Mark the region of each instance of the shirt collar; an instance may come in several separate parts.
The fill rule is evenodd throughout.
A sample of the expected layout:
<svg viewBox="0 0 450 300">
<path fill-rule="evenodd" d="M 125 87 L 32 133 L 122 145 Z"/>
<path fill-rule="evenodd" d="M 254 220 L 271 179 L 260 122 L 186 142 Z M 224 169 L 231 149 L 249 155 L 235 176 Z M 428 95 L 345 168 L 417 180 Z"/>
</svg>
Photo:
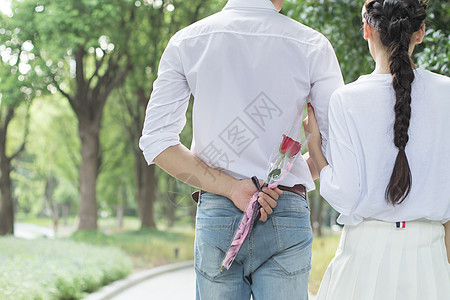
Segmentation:
<svg viewBox="0 0 450 300">
<path fill-rule="evenodd" d="M 225 4 L 224 10 L 233 9 L 261 9 L 272 10 L 277 12 L 276 8 L 270 0 L 229 0 L 226 5 Z"/>
</svg>

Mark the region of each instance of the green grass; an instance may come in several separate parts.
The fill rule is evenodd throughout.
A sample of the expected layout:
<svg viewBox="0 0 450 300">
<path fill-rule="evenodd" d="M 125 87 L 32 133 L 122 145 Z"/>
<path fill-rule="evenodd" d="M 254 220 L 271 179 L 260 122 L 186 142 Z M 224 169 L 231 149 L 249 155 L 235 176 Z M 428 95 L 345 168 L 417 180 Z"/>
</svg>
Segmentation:
<svg viewBox="0 0 450 300">
<path fill-rule="evenodd" d="M 35 225 L 51 228 L 53 228 L 52 219 L 48 218 L 31 217 L 23 214 L 17 214 L 15 222 L 20 223 L 34 224 Z M 107 231 L 113 231 L 117 229 L 117 219 L 114 217 L 108 217 L 104 218 L 99 216 L 98 221 L 98 225 L 100 230 Z M 123 229 L 128 230 L 138 230 L 140 227 L 140 221 L 138 217 L 125 216 L 123 222 Z M 74 231 L 76 230 L 78 225 L 79 219 L 74 216 L 70 216 L 67 220 L 67 226 L 72 227 Z M 63 219 L 59 219 L 59 226 L 65 226 L 63 223 Z"/>
<path fill-rule="evenodd" d="M 31 217 L 24 215 L 18 214 L 15 218 L 15 222 L 18 223 L 25 223 L 32 224 L 40 226 L 52 228 L 52 220 L 49 218 L 43 218 Z"/>
<path fill-rule="evenodd" d="M 132 271 L 132 264 L 130 260 L 122 251 L 112 248 L 98 247 L 68 240 L 50 240 L 46 239 L 26 240 L 9 237 L 0 238 L 0 299 L 5 300 L 12 299 L 16 300 L 61 299 L 79 299 L 108 283 L 127 276 Z"/>
<path fill-rule="evenodd" d="M 319 237 L 314 237 L 312 248 L 312 268 L 310 272 L 309 281 L 309 290 L 314 294 L 316 294 L 319 288 L 322 279 L 326 269 L 329 263 L 330 263 L 334 256 L 339 243 L 340 235 L 331 235 L 327 236 Z"/>
<path fill-rule="evenodd" d="M 118 229 L 117 219 L 114 217 L 98 217 L 98 227 L 100 231 L 105 232 L 109 234 L 124 231 L 135 231 L 139 230 L 141 226 L 141 220 L 137 217 L 129 216 L 125 216 L 123 220 L 123 227 Z M 42 218 L 30 216 L 22 214 L 17 214 L 15 221 L 17 223 L 21 223 L 32 224 L 45 227 L 52 229 L 53 227 L 52 220 L 49 218 Z M 166 231 L 177 231 L 189 229 L 193 229 L 193 224 L 190 219 L 183 219 L 178 221 L 172 228 L 168 228 L 165 220 L 161 219 L 157 219 L 156 221 L 158 229 Z M 69 232 L 76 232 L 79 220 L 76 216 L 70 216 L 67 221 L 67 225 L 63 225 L 63 219 L 59 219 L 59 228 L 64 227 L 70 229 Z M 57 235 L 60 237 L 64 237 L 68 235 Z"/>
<path fill-rule="evenodd" d="M 134 269 L 141 269 L 187 260 L 193 259 L 194 248 L 194 230 L 192 225 L 189 221 L 179 222 L 172 228 L 167 228 L 163 222 L 157 223 L 158 230 L 154 229 L 146 229 L 140 230 L 140 220 L 136 217 L 124 217 L 124 225 L 122 229 L 117 228 L 117 220 L 112 217 L 98 219 L 100 231 L 85 231 L 75 232 L 78 220 L 71 216 L 68 220 L 68 224 L 73 227 L 73 233 L 69 239 L 99 246 L 110 246 L 120 248 L 132 258 Z M 16 219 L 17 222 L 37 225 L 52 228 L 52 224 L 51 219 L 31 217 L 23 215 L 19 215 Z M 177 256 L 174 255 L 177 248 Z"/>
<path fill-rule="evenodd" d="M 194 229 L 163 231 L 152 229 L 141 230 L 120 232 L 109 235 L 100 232 L 92 231 L 85 231 L 77 232 L 70 238 L 74 240 L 100 246 L 111 246 L 119 248 L 128 254 L 132 258 L 135 269 L 141 269 L 182 261 L 193 259 L 194 249 Z M 177 258 L 175 255 L 176 248 L 178 252 Z"/>
</svg>

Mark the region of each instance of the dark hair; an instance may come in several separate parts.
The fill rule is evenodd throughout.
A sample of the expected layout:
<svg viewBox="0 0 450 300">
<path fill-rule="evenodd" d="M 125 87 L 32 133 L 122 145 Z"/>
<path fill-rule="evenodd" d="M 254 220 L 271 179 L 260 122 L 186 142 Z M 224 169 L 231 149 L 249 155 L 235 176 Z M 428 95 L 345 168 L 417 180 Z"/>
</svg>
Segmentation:
<svg viewBox="0 0 450 300">
<path fill-rule="evenodd" d="M 409 139 L 408 132 L 411 114 L 411 91 L 414 78 L 413 64 L 409 54 L 409 49 L 413 33 L 420 29 L 427 15 L 426 11 L 427 5 L 421 0 L 366 0 L 365 7 L 364 17 L 370 26 L 374 28 L 379 32 L 381 41 L 388 51 L 390 59 L 390 71 L 393 76 L 393 87 L 395 91 L 396 101 L 394 108 L 395 112 L 394 133 L 394 144 L 398 149 L 398 153 L 390 180 L 385 192 L 386 200 L 394 205 L 402 203 L 411 190 L 412 178 L 411 172 L 405 150 L 406 145 Z"/>
</svg>

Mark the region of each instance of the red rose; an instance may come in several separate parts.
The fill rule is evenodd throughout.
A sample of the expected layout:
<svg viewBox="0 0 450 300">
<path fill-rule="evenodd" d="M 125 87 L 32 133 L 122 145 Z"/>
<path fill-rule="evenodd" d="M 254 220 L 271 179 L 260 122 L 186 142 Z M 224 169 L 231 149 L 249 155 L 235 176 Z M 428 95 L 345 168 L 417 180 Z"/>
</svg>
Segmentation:
<svg viewBox="0 0 450 300">
<path fill-rule="evenodd" d="M 299 142 L 295 141 L 292 142 L 294 142 L 291 146 L 291 152 L 289 156 L 289 157 L 293 157 L 299 153 L 301 149 L 301 144 Z"/>
<path fill-rule="evenodd" d="M 301 149 L 301 144 L 298 142 L 287 136 L 283 134 L 283 140 L 280 146 L 280 151 L 282 154 L 286 154 L 290 152 L 289 156 L 290 158 L 298 154 Z"/>
<path fill-rule="evenodd" d="M 292 139 L 287 136 L 283 134 L 283 138 L 282 142 L 280 146 L 280 150 L 281 154 L 286 154 L 288 152 L 289 148 L 289 140 L 291 140 Z"/>
</svg>

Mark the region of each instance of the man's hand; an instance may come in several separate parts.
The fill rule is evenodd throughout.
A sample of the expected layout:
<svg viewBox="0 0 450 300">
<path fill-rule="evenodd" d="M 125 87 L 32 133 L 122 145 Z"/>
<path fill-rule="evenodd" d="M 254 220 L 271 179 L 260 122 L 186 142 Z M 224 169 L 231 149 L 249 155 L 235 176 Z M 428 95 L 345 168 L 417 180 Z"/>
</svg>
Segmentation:
<svg viewBox="0 0 450 300">
<path fill-rule="evenodd" d="M 244 212 L 246 209 L 252 197 L 257 190 L 251 179 L 244 179 L 238 181 L 233 187 L 230 193 L 229 197 L 235 205 L 237 207 Z M 274 209 L 277 205 L 276 201 L 283 192 L 278 188 L 271 189 L 266 187 L 264 187 L 258 195 L 258 202 L 262 205 L 261 211 L 261 215 L 260 220 L 264 222 L 267 221 L 268 214 L 272 214 Z M 260 180 L 260 184 L 262 185 L 264 181 Z"/>
<path fill-rule="evenodd" d="M 194 187 L 229 198 L 240 210 L 245 211 L 253 195 L 257 190 L 251 179 L 239 180 L 218 170 L 212 168 L 207 165 L 183 145 L 176 145 L 166 149 L 155 158 L 154 162 L 165 171 L 176 178 Z M 260 220 L 267 221 L 267 214 L 271 214 L 276 206 L 276 201 L 282 191 L 277 188 L 273 189 L 263 188 L 263 192 L 259 196 L 259 202 L 262 206 Z M 264 183 L 260 181 L 261 186 Z"/>
</svg>

